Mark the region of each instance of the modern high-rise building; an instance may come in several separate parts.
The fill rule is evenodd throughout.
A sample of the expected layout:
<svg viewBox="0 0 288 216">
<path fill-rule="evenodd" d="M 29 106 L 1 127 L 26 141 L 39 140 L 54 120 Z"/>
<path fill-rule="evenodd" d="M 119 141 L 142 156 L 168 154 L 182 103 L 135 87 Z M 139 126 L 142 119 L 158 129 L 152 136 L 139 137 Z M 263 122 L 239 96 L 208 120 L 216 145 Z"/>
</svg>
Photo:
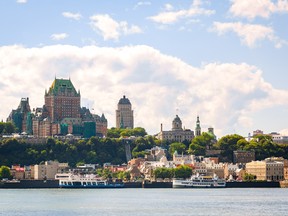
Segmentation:
<svg viewBox="0 0 288 216">
<path fill-rule="evenodd" d="M 134 128 L 134 120 L 132 106 L 128 98 L 127 99 L 125 95 L 120 99 L 117 106 L 116 115 L 116 128 Z"/>
</svg>

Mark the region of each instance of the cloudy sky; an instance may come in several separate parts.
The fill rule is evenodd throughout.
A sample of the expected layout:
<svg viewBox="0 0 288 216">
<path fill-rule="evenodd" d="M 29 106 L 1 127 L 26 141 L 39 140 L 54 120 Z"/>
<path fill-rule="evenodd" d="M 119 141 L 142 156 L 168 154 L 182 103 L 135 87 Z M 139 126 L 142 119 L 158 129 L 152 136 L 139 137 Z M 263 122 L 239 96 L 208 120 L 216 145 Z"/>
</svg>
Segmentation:
<svg viewBox="0 0 288 216">
<path fill-rule="evenodd" d="M 145 1 L 127 0 L 123 1 L 111 0 L 102 1 L 82 0 L 0 0 L 0 7 L 0 97 L 2 102 L 0 106 L 0 118 L 5 120 L 12 109 L 16 109 L 22 97 L 29 97 L 31 108 L 44 106 L 44 90 L 49 88 L 55 78 L 71 78 L 75 88 L 81 90 L 81 105 L 89 108 L 98 114 L 104 113 L 108 120 L 108 127 L 115 127 L 115 109 L 120 98 L 125 94 L 130 100 L 134 110 L 135 126 L 144 127 L 150 135 L 159 132 L 161 122 L 165 130 L 170 130 L 176 113 L 182 118 L 183 127 L 194 130 L 197 116 L 200 116 L 203 131 L 212 126 L 218 136 L 235 133 L 245 136 L 254 130 L 260 129 L 267 133 L 276 132 L 286 133 L 288 126 L 288 0 L 161 0 Z"/>
</svg>

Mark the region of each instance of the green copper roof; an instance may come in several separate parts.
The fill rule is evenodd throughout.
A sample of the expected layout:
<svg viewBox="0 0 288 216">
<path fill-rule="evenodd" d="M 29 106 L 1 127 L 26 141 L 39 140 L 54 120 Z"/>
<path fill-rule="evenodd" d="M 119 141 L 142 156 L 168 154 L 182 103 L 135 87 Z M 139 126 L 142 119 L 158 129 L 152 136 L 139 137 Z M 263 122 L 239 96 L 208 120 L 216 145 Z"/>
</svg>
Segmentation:
<svg viewBox="0 0 288 216">
<path fill-rule="evenodd" d="M 79 91 L 78 94 L 70 79 L 56 79 L 56 77 L 52 84 L 50 88 L 49 87 L 48 95 L 63 95 L 76 96 L 80 96 L 80 95 Z"/>
</svg>

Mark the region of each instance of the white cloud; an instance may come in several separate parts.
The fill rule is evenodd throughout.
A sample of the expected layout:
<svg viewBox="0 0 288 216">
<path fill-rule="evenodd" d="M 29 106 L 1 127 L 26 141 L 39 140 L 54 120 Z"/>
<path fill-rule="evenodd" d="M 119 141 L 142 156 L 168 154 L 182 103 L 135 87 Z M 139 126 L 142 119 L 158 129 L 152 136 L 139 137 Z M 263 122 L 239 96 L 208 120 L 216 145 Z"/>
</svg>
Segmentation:
<svg viewBox="0 0 288 216">
<path fill-rule="evenodd" d="M 278 132 L 282 135 L 288 136 L 288 128 L 286 128 L 281 130 Z"/>
<path fill-rule="evenodd" d="M 174 8 L 170 3 L 169 5 L 168 3 L 164 5 L 164 7 L 166 11 L 170 11 L 174 9 Z"/>
<path fill-rule="evenodd" d="M 68 37 L 69 35 L 65 33 L 61 33 L 57 34 L 53 34 L 49 37 L 53 40 L 62 40 Z"/>
<path fill-rule="evenodd" d="M 165 55 L 153 48 L 146 46 L 134 46 L 115 48 L 90 46 L 84 47 L 79 47 L 64 45 L 56 45 L 39 48 L 27 48 L 20 46 L 8 46 L 0 47 L 0 96 L 5 102 L 0 107 L 0 118 L 5 120 L 11 110 L 17 108 L 21 97 L 29 97 L 31 108 L 43 106 L 44 102 L 43 96 L 45 91 L 52 83 L 55 75 L 59 78 L 66 78 L 70 77 L 76 89 L 81 89 L 82 106 L 87 106 L 89 100 L 89 107 L 94 109 L 95 113 L 101 114 L 103 112 L 108 119 L 109 127 L 115 126 L 115 109 L 120 98 L 125 94 L 131 101 L 135 116 L 135 126 L 140 126 L 146 128 L 150 134 L 158 133 L 162 122 L 165 130 L 170 130 L 172 121 L 176 113 L 176 108 L 185 128 L 194 129 L 197 113 L 203 125 L 213 126 L 218 136 L 231 132 L 234 127 L 238 131 L 242 129 L 250 131 L 254 124 L 253 114 L 264 109 L 270 109 L 281 106 L 288 107 L 288 91 L 275 89 L 268 83 L 263 80 L 262 73 L 257 67 L 243 63 L 239 64 L 227 63 L 209 63 L 199 68 L 191 66 L 176 58 Z M 288 117 L 283 116 L 283 121 Z"/>
<path fill-rule="evenodd" d="M 101 15 L 103 14 L 98 14 L 100 15 L 95 15 L 91 17 L 90 18 L 91 22 L 90 23 L 92 28 L 97 32 L 102 35 L 103 39 L 107 40 L 111 39 L 118 40 L 121 35 L 124 34 L 124 35 L 141 33 L 142 32 L 141 28 L 135 25 L 131 25 L 130 28 L 126 21 L 122 21 L 118 22 L 113 19 L 107 14 Z"/>
<path fill-rule="evenodd" d="M 17 3 L 23 3 L 21 4 L 26 3 L 27 3 L 27 0 L 17 0 Z"/>
<path fill-rule="evenodd" d="M 195 16 L 202 15 L 206 15 L 208 16 L 213 14 L 216 12 L 213 10 L 207 10 L 203 8 L 198 7 L 201 6 L 201 1 L 197 0 L 194 0 L 190 8 L 186 10 L 185 9 L 172 11 L 171 12 L 172 8 L 171 6 L 168 6 L 168 11 L 167 11 L 162 12 L 157 15 L 149 17 L 147 18 L 157 23 L 166 24 L 171 24 L 176 22 L 180 20 L 180 19 L 189 18 Z M 167 10 L 167 5 L 166 3 L 165 8 Z"/>
<path fill-rule="evenodd" d="M 80 20 L 82 17 L 83 16 L 79 13 L 64 12 L 62 14 L 64 17 L 76 20 Z"/>
<path fill-rule="evenodd" d="M 230 13 L 234 16 L 239 17 L 243 17 L 247 18 L 251 20 L 255 18 L 256 17 L 269 18 L 271 14 L 279 12 L 288 12 L 288 1 L 286 0 L 278 0 L 277 3 L 272 2 L 274 1 L 269 0 L 231 0 L 232 4 L 229 10 Z"/>
<path fill-rule="evenodd" d="M 231 31 L 236 33 L 241 39 L 244 44 L 250 47 L 254 47 L 258 41 L 264 40 L 268 40 L 272 41 L 275 45 L 276 48 L 280 48 L 282 45 L 288 43 L 276 37 L 274 31 L 271 27 L 267 27 L 262 25 L 246 24 L 240 23 L 242 22 L 228 23 L 214 22 L 213 25 L 212 31 L 214 31 L 221 35 L 227 32 Z"/>
<path fill-rule="evenodd" d="M 150 6 L 151 4 L 151 2 L 147 1 L 143 1 L 145 2 L 141 1 L 139 2 L 134 6 L 134 10 L 138 8 L 138 7 L 145 6 Z"/>
</svg>

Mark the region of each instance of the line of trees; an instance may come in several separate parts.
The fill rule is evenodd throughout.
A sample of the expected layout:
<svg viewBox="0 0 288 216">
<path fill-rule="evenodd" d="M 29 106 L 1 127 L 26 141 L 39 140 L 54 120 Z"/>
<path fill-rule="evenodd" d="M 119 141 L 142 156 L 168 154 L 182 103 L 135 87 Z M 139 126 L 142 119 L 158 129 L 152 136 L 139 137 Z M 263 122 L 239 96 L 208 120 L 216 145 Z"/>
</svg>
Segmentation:
<svg viewBox="0 0 288 216">
<path fill-rule="evenodd" d="M 86 163 L 101 164 L 109 162 L 113 164 L 119 164 L 126 163 L 126 156 L 124 140 L 120 138 L 103 138 L 91 137 L 90 139 L 72 140 L 68 140 L 64 141 L 51 138 L 47 139 L 46 144 L 32 144 L 26 143 L 24 139 L 20 140 L 11 138 L 2 138 L 0 141 L 0 165 L 10 166 L 14 164 L 28 165 L 33 164 L 38 164 L 44 161 L 51 160 L 56 160 L 60 162 L 68 162 L 70 166 L 74 166 L 78 163 Z M 148 150 L 155 146 L 160 146 L 169 150 L 168 159 L 171 159 L 175 150 L 180 154 L 185 154 L 189 153 L 197 155 L 205 155 L 206 149 L 215 150 L 221 150 L 220 160 L 226 162 L 232 162 L 234 150 L 255 150 L 256 160 L 260 160 L 273 156 L 288 158 L 288 145 L 278 144 L 274 143 L 270 135 L 257 135 L 249 142 L 245 140 L 242 136 L 235 134 L 225 136 L 216 141 L 214 136 L 205 132 L 201 135 L 196 137 L 190 142 L 186 141 L 182 143 L 176 142 L 169 143 L 168 141 L 162 142 L 151 136 L 148 136 L 143 128 L 136 128 L 133 130 L 125 129 L 110 129 L 109 133 L 119 136 L 132 132 L 141 136 L 129 141 L 131 148 L 133 157 L 144 157 Z"/>
<path fill-rule="evenodd" d="M 103 164 L 109 162 L 113 164 L 120 164 L 127 163 L 124 140 L 120 138 L 105 138 L 91 137 L 90 139 L 70 140 L 65 140 L 65 141 L 52 138 L 48 138 L 45 144 L 34 144 L 26 143 L 25 139 L 20 140 L 13 138 L 2 138 L 0 141 L 0 165 L 10 166 L 14 164 L 28 165 L 35 164 L 39 164 L 44 161 L 52 160 L 56 160 L 60 162 L 68 162 L 70 166 L 74 167 L 78 164 L 81 163 Z M 144 157 L 147 153 L 146 149 L 150 149 L 157 144 L 151 135 L 146 137 L 139 137 L 130 143 L 133 157 Z"/>
<path fill-rule="evenodd" d="M 161 178 L 162 179 L 169 178 L 167 179 L 177 178 L 181 178 L 185 179 L 191 177 L 192 173 L 192 168 L 189 166 L 185 165 L 181 165 L 175 168 L 168 168 L 160 167 L 162 168 L 157 168 L 153 171 L 153 175 L 155 179 Z"/>
</svg>

